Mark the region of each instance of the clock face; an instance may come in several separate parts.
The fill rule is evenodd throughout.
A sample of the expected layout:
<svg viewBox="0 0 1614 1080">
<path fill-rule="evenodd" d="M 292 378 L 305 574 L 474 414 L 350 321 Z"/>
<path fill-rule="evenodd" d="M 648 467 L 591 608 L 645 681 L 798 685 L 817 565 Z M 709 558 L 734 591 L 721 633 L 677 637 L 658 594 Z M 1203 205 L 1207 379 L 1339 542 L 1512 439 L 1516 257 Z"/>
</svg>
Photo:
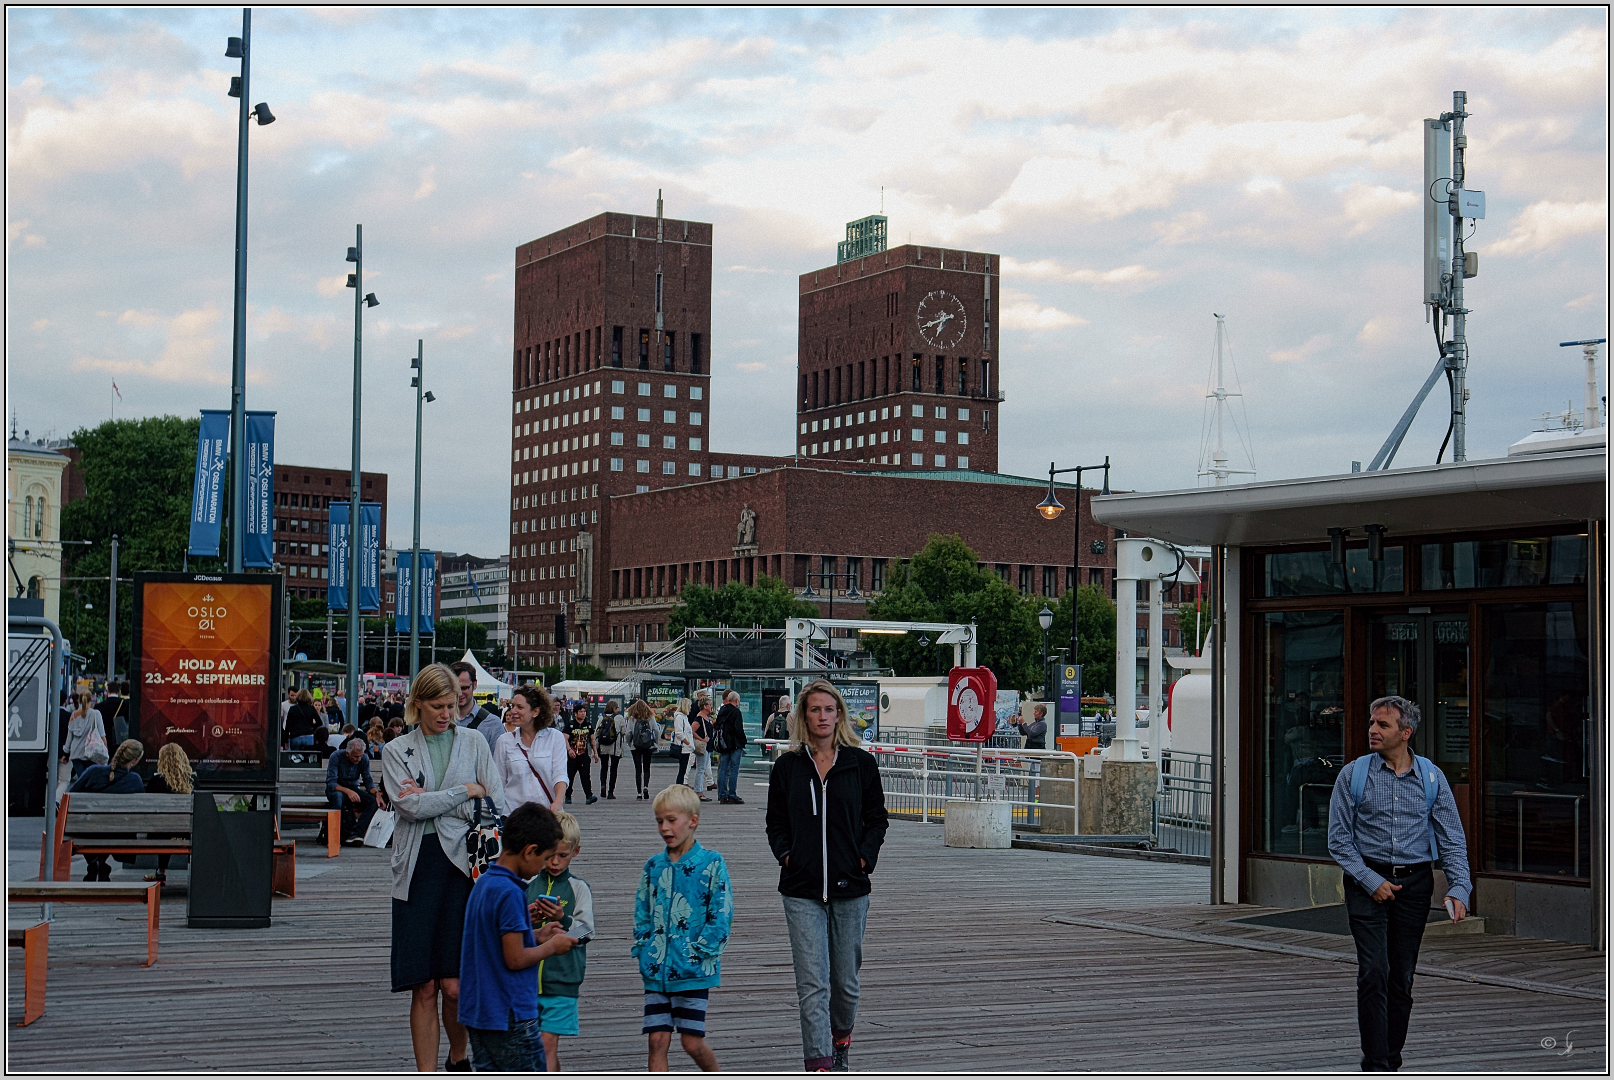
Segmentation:
<svg viewBox="0 0 1614 1080">
<path fill-rule="evenodd" d="M 939 349 L 950 350 L 962 340 L 966 330 L 966 318 L 964 305 L 960 299 L 945 290 L 935 290 L 926 294 L 919 304 L 916 315 L 919 331 L 924 340 Z"/>
</svg>

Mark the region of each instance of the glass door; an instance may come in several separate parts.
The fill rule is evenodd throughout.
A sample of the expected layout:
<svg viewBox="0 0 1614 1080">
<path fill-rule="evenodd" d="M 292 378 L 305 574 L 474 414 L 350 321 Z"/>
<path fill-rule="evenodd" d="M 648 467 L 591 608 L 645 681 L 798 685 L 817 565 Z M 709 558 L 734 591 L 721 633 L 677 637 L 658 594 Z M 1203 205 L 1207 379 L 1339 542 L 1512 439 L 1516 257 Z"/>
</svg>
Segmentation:
<svg viewBox="0 0 1614 1080">
<path fill-rule="evenodd" d="M 1457 788 L 1468 785 L 1470 754 L 1469 679 L 1469 621 L 1466 613 L 1380 615 L 1370 620 L 1368 688 L 1369 700 L 1388 695 L 1403 696 L 1418 706 L 1423 719 L 1413 741 L 1413 751 L 1432 760 L 1444 770 L 1461 809 L 1466 809 L 1465 794 Z"/>
</svg>

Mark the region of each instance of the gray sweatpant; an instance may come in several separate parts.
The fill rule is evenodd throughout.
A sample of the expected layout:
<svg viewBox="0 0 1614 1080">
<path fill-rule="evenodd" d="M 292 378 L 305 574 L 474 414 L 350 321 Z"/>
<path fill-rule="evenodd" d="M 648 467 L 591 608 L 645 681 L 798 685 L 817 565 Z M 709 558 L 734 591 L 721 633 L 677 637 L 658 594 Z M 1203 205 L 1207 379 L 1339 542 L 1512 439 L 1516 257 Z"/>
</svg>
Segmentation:
<svg viewBox="0 0 1614 1080">
<path fill-rule="evenodd" d="M 827 1059 L 833 1055 L 833 1037 L 848 1035 L 853 1030 L 859 995 L 859 973 L 869 897 L 832 900 L 826 904 L 816 900 L 782 896 L 790 939 L 800 1012 L 804 1060 Z"/>
</svg>

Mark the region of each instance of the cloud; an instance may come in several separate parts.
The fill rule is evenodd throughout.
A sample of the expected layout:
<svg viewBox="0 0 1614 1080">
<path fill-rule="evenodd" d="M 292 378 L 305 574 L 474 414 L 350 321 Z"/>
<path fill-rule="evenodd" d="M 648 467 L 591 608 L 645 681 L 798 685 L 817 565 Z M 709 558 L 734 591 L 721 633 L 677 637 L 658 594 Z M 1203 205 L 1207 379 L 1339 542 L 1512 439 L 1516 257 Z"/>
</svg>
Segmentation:
<svg viewBox="0 0 1614 1080">
<path fill-rule="evenodd" d="M 1310 337 L 1302 344 L 1294 348 L 1270 351 L 1267 356 L 1270 360 L 1281 363 L 1305 362 L 1326 348 L 1331 342 L 1330 335 L 1318 334 Z"/>
<path fill-rule="evenodd" d="M 1087 268 L 1069 269 L 1052 259 L 1042 259 L 1023 263 L 1010 256 L 1004 256 L 1001 261 L 1001 273 L 1006 278 L 1039 281 L 1055 281 L 1085 284 L 1101 287 L 1134 289 L 1160 277 L 1160 273 L 1137 263 L 1108 270 L 1099 270 Z"/>
<path fill-rule="evenodd" d="M 1510 231 L 1502 240 L 1488 246 L 1479 245 L 1479 249 L 1493 255 L 1506 256 L 1535 254 L 1554 249 L 1568 241 L 1581 236 L 1607 234 L 1607 202 L 1582 202 L 1574 204 L 1545 201 L 1529 205 L 1519 214 Z"/>
<path fill-rule="evenodd" d="M 1419 201 L 1417 191 L 1401 191 L 1382 185 L 1373 185 L 1357 182 L 1348 187 L 1341 200 L 1341 210 L 1349 225 L 1347 236 L 1358 236 L 1370 233 L 1386 218 L 1392 215 L 1417 208 Z"/>
<path fill-rule="evenodd" d="M 728 272 L 734 272 L 756 274 L 774 274 L 778 272 L 770 268 L 762 267 L 754 267 L 736 264 L 724 268 Z"/>
<path fill-rule="evenodd" d="M 435 165 L 431 165 L 421 169 L 419 184 L 413 196 L 416 200 L 424 199 L 433 193 L 437 187 L 435 180 Z"/>
<path fill-rule="evenodd" d="M 1565 303 L 1563 307 L 1575 310 L 1582 310 L 1592 308 L 1607 301 L 1604 293 L 1593 292 Z"/>
<path fill-rule="evenodd" d="M 1035 298 L 1027 294 L 1004 288 L 1001 297 L 1001 320 L 1004 327 L 1013 330 L 1052 330 L 1088 325 L 1088 320 L 1077 315 L 1071 314 L 1054 307 L 1041 305 Z"/>
<path fill-rule="evenodd" d="M 100 370 L 118 374 L 138 374 L 171 383 L 178 382 L 229 383 L 228 372 L 219 370 L 223 347 L 227 342 L 220 311 L 215 307 L 209 307 L 184 311 L 171 317 L 149 310 L 126 310 L 117 317 L 116 324 L 140 331 L 159 330 L 165 342 L 155 360 L 83 355 L 75 358 L 72 365 L 75 370 Z M 133 342 L 127 342 L 126 347 L 133 351 Z"/>
<path fill-rule="evenodd" d="M 1396 320 L 1388 316 L 1377 316 L 1366 322 L 1356 336 L 1356 342 L 1371 345 L 1378 345 L 1395 339 L 1397 335 L 1394 325 Z M 1297 359 L 1297 357 L 1284 357 L 1284 359 Z M 1274 354 L 1273 359 L 1279 359 Z"/>
<path fill-rule="evenodd" d="M 766 370 L 767 364 L 760 362 L 749 362 L 745 363 L 739 363 L 734 365 L 735 369 L 742 372 L 751 373 L 756 373 Z"/>
</svg>

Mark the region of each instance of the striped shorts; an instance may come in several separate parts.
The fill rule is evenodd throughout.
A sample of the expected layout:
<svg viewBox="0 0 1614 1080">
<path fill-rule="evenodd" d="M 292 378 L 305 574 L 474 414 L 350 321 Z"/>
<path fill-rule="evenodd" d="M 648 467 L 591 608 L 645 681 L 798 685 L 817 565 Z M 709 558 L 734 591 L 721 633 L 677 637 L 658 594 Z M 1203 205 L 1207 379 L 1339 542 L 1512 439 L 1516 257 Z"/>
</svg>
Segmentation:
<svg viewBox="0 0 1614 1080">
<path fill-rule="evenodd" d="M 709 990 L 702 988 L 668 994 L 646 990 L 644 994 L 644 1034 L 663 1031 L 704 1037 Z"/>
</svg>

